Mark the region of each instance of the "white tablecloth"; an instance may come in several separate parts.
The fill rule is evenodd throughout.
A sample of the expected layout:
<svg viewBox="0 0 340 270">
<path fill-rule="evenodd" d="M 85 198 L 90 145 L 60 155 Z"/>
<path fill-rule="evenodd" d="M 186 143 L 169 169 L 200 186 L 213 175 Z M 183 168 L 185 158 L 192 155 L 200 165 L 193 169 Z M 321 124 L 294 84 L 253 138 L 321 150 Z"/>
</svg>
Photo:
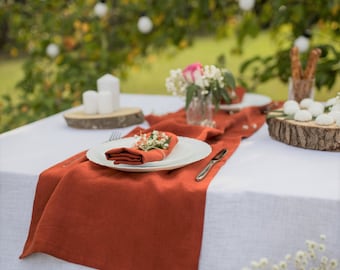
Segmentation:
<svg viewBox="0 0 340 270">
<path fill-rule="evenodd" d="M 292 147 L 271 139 L 268 134 L 266 124 L 257 133 L 242 142 L 240 146 L 219 172 L 208 187 L 203 236 L 199 270 L 239 269 L 264 256 L 278 262 L 287 254 L 305 248 L 305 239 L 318 240 L 321 233 L 326 235 L 326 256 L 340 260 L 340 153 L 316 151 Z M 35 254 L 23 260 L 18 259 L 27 236 L 36 185 L 39 173 L 50 166 L 78 152 L 91 147 L 108 139 L 112 130 L 82 130 L 68 127 L 61 113 L 0 135 L 0 269 L 6 270 L 35 269 L 33 270 L 87 269 L 89 268 L 66 262 L 44 254 Z M 124 93 L 121 97 L 121 106 L 128 107 L 141 106 L 145 115 L 150 113 L 161 114 L 171 111 L 175 111 L 183 106 L 181 98 L 166 96 L 129 95 Z M 120 129 L 124 134 L 134 127 Z"/>
</svg>

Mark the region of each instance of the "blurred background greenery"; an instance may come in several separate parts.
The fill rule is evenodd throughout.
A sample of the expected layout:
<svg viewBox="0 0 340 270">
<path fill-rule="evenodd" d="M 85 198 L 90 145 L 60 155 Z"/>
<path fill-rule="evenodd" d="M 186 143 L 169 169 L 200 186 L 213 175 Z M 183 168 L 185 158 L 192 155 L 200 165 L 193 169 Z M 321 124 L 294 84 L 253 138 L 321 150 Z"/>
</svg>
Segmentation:
<svg viewBox="0 0 340 270">
<path fill-rule="evenodd" d="M 188 1 L 176 0 L 161 1 L 153 0 L 117 0 L 107 1 L 85 0 L 52 1 L 24 0 L 18 1 L 0 0 L 0 88 L 1 132 L 5 131 L 80 104 L 82 91 L 96 88 L 96 80 L 106 72 L 121 78 L 121 93 L 166 94 L 164 82 L 171 69 L 182 68 L 193 62 L 225 66 L 233 72 L 239 84 L 244 86 L 247 90 L 268 95 L 275 99 L 287 99 L 287 82 L 290 72 L 289 51 L 296 41 L 302 38 L 300 61 L 305 65 L 310 49 L 317 47 L 321 48 L 323 53 L 318 65 L 316 77 L 317 90 L 316 99 L 325 100 L 336 95 L 340 88 L 339 78 L 340 64 L 340 0 L 272 0 L 192 0 Z"/>
</svg>

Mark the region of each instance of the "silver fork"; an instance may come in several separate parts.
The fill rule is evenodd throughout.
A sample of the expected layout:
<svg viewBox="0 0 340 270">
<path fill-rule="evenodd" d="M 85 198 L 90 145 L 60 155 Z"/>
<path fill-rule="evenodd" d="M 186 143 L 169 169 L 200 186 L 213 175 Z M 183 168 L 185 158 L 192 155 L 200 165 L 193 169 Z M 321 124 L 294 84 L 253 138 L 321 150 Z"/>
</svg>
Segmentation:
<svg viewBox="0 0 340 270">
<path fill-rule="evenodd" d="M 109 139 L 107 140 L 110 141 L 117 140 L 121 138 L 121 132 L 117 130 L 113 130 L 111 134 L 110 135 Z"/>
</svg>

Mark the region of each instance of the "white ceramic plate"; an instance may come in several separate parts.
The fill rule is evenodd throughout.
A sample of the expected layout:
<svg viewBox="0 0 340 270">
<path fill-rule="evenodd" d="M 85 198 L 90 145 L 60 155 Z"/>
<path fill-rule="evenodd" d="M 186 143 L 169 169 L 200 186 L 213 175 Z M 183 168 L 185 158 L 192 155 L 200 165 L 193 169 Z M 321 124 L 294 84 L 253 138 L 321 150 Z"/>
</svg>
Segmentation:
<svg viewBox="0 0 340 270">
<path fill-rule="evenodd" d="M 100 165 L 123 171 L 136 172 L 147 172 L 163 170 L 171 170 L 184 166 L 202 159 L 209 155 L 211 152 L 211 146 L 202 141 L 190 138 L 178 136 L 178 142 L 170 154 L 164 159 L 160 161 L 151 162 L 140 165 L 114 164 L 113 161 L 107 160 L 105 156 L 105 152 L 112 148 L 125 147 L 132 147 L 135 142 L 135 138 L 131 137 L 125 138 L 118 140 L 107 142 L 89 149 L 86 154 L 88 159 L 93 162 Z"/>
<path fill-rule="evenodd" d="M 242 109 L 246 107 L 254 106 L 258 106 L 258 107 L 267 105 L 272 101 L 270 97 L 264 95 L 252 93 L 245 93 L 241 103 L 233 104 L 220 104 L 220 109 L 223 110 L 238 110 Z"/>
</svg>

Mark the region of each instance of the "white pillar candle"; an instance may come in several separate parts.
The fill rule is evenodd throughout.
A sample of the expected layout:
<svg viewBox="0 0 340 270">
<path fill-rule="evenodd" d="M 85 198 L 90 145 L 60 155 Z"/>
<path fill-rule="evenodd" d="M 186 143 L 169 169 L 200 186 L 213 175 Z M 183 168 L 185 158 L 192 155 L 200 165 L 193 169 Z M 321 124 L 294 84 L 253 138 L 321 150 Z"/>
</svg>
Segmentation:
<svg viewBox="0 0 340 270">
<path fill-rule="evenodd" d="M 102 91 L 98 93 L 98 108 L 99 114 L 108 114 L 113 112 L 113 96 L 111 91 Z"/>
<path fill-rule="evenodd" d="M 112 92 L 113 106 L 113 110 L 118 110 L 120 106 L 120 82 L 118 78 L 110 74 L 105 74 L 97 80 L 97 86 L 98 92 L 108 91 Z"/>
<path fill-rule="evenodd" d="M 96 114 L 98 111 L 98 94 L 96 91 L 92 90 L 88 90 L 84 92 L 82 96 L 84 109 L 84 113 L 87 114 Z"/>
</svg>

